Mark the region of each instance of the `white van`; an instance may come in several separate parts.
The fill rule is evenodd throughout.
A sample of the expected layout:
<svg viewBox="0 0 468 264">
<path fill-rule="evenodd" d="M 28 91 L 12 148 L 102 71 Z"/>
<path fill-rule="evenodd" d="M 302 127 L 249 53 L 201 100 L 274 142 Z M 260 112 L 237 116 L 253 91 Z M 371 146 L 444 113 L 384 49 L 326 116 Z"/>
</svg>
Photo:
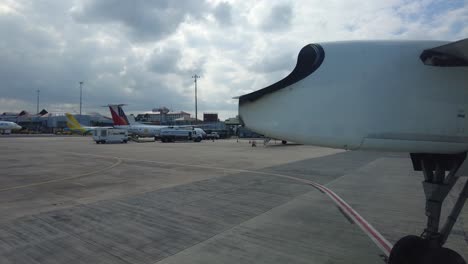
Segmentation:
<svg viewBox="0 0 468 264">
<path fill-rule="evenodd" d="M 102 144 L 114 142 L 125 143 L 127 143 L 128 139 L 128 131 L 124 129 L 108 128 L 97 128 L 93 130 L 93 140 L 98 144 L 102 143 Z"/>
</svg>

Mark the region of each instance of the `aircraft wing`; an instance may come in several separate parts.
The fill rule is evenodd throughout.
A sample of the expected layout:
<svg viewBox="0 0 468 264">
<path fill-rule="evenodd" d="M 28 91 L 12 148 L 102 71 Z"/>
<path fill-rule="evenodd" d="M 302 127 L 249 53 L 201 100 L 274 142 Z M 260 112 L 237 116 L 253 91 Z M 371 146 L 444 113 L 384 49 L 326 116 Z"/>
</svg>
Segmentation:
<svg viewBox="0 0 468 264">
<path fill-rule="evenodd" d="M 440 46 L 425 50 L 421 53 L 420 57 L 424 64 L 433 66 L 448 67 L 453 67 L 468 66 L 468 38 L 453 42 Z"/>
</svg>

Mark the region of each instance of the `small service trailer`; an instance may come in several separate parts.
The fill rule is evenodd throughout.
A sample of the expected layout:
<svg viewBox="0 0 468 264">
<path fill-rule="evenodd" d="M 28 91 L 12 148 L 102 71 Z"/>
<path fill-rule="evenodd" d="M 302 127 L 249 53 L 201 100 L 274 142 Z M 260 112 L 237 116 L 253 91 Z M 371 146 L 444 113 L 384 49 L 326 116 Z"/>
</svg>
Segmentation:
<svg viewBox="0 0 468 264">
<path fill-rule="evenodd" d="M 168 128 L 166 129 L 162 129 L 160 132 L 160 136 L 161 142 L 172 142 L 180 140 L 181 141 L 190 141 L 199 142 L 203 139 L 203 135 L 201 133 L 194 129 L 182 129 L 172 128 Z"/>
<path fill-rule="evenodd" d="M 124 129 L 106 128 L 96 128 L 93 132 L 93 140 L 98 144 L 103 143 L 101 144 L 110 143 L 127 143 L 128 141 L 128 131 Z"/>
</svg>

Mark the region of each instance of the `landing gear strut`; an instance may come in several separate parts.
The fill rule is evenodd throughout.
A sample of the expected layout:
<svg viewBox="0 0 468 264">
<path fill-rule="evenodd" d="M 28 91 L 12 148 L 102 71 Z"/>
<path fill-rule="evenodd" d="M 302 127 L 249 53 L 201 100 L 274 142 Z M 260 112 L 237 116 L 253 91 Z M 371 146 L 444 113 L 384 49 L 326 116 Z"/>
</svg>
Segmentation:
<svg viewBox="0 0 468 264">
<path fill-rule="evenodd" d="M 394 246 L 389 257 L 389 264 L 466 264 L 465 260 L 456 252 L 450 249 L 443 247 L 468 197 L 468 180 L 465 184 L 448 218 L 443 227 L 439 231 L 439 226 L 442 204 L 448 194 L 459 178 L 456 174 L 462 164 L 466 158 L 466 153 L 459 154 L 411 154 L 414 169 L 417 171 L 423 171 L 425 179 L 423 183 L 424 192 L 426 197 L 426 208 L 427 224 L 425 229 L 420 237 L 411 235 L 401 238 Z"/>
</svg>

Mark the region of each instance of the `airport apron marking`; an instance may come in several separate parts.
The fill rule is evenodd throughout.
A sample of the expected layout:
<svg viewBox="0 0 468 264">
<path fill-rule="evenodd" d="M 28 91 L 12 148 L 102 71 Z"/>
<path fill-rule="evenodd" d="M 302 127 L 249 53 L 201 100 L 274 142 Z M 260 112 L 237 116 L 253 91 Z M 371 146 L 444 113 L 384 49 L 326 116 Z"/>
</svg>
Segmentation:
<svg viewBox="0 0 468 264">
<path fill-rule="evenodd" d="M 45 184 L 53 183 L 68 180 L 74 179 L 91 175 L 102 172 L 109 169 L 113 168 L 121 164 L 123 160 L 116 157 L 112 157 L 118 161 L 104 168 L 89 172 L 72 176 L 63 178 L 49 180 L 30 184 L 17 186 L 1 189 L 0 188 L 0 192 L 11 190 L 19 189 L 37 186 Z"/>
<path fill-rule="evenodd" d="M 350 206 L 342 199 L 335 193 L 329 189 L 323 186 L 315 184 L 311 184 L 323 191 L 341 208 L 345 211 L 348 216 L 352 218 L 354 222 L 358 224 L 358 225 L 374 242 L 385 254 L 388 257 L 392 248 L 392 244 L 388 241 L 371 225 Z"/>
<path fill-rule="evenodd" d="M 384 254 L 388 257 L 393 246 L 388 240 L 387 240 L 369 223 L 347 203 L 333 191 L 322 185 L 309 180 L 298 178 L 291 176 L 279 174 L 248 171 L 254 173 L 266 174 L 281 177 L 290 179 L 302 182 L 313 186 L 324 193 L 338 206 L 342 209 L 345 214 L 353 220 L 370 239 L 381 249 Z"/>
<path fill-rule="evenodd" d="M 298 178 L 292 176 L 274 173 L 237 169 L 218 167 L 205 165 L 201 165 L 178 163 L 149 160 L 142 160 L 129 158 L 117 157 L 111 157 L 120 160 L 111 166 L 94 172 L 88 173 L 88 175 L 97 173 L 118 165 L 124 160 L 142 162 L 188 167 L 192 167 L 210 169 L 258 174 L 274 176 L 290 179 L 311 185 L 324 193 L 351 218 L 370 239 L 381 249 L 384 254 L 388 257 L 392 248 L 392 244 L 387 240 L 369 223 L 348 204 L 344 200 L 331 190 L 324 186 L 315 182 L 309 180 Z M 87 175 L 81 175 L 72 177 L 44 182 L 30 185 L 20 186 L 17 188 L 23 188 L 36 185 L 73 178 L 85 176 Z M 109 156 L 72 152 L 63 152 L 66 153 L 80 155 L 92 156 L 104 158 L 109 158 Z M 6 189 L 0 189 L 1 192 Z"/>
</svg>

